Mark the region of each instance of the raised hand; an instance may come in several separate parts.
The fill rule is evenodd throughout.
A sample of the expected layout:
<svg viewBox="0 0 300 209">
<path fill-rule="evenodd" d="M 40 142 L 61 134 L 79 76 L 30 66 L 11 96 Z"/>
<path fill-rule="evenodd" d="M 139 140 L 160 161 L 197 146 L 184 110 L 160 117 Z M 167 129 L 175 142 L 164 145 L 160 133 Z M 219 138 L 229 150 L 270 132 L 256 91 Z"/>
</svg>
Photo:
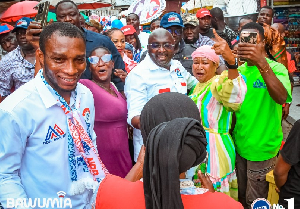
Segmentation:
<svg viewBox="0 0 300 209">
<path fill-rule="evenodd" d="M 115 70 L 114 74 L 122 80 L 122 82 L 125 82 L 125 80 L 128 74 L 126 73 L 128 72 L 126 72 L 121 69 L 115 69 Z"/>
<path fill-rule="evenodd" d="M 26 37 L 27 41 L 31 43 L 34 48 L 37 49 L 39 48 L 39 39 L 40 39 L 39 35 L 42 31 L 43 30 L 41 24 L 41 23 L 34 21 L 32 21 L 29 25 L 26 31 Z"/>
<path fill-rule="evenodd" d="M 266 57 L 266 53 L 263 42 L 260 42 L 256 44 L 244 43 L 240 43 L 238 44 L 237 53 L 239 58 L 241 58 L 245 59 L 250 62 L 254 65 L 258 67 L 258 68 L 262 68 L 267 64 L 265 59 L 264 58 Z"/>
<path fill-rule="evenodd" d="M 217 55 L 221 55 L 228 64 L 233 65 L 235 64 L 235 58 L 230 48 L 225 40 L 220 37 L 217 33 L 215 29 L 213 29 L 213 33 L 215 37 L 215 43 L 212 48 L 213 49 L 214 49 Z"/>
</svg>

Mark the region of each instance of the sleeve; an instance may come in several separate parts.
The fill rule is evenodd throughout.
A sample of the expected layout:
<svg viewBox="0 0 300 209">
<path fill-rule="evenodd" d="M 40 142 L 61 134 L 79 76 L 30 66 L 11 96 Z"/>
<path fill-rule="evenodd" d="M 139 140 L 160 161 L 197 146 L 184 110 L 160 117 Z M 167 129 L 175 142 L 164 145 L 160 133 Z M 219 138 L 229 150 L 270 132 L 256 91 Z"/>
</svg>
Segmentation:
<svg viewBox="0 0 300 209">
<path fill-rule="evenodd" d="M 0 134 L 1 138 L 0 143 L 0 201 L 5 209 L 9 203 L 7 200 L 8 198 L 12 199 L 21 198 L 28 198 L 24 190 L 19 174 L 23 153 L 24 152 L 27 140 L 26 129 L 16 117 L 10 113 L 7 112 L 0 109 Z"/>
<path fill-rule="evenodd" d="M 294 125 L 289 134 L 285 144 L 280 152 L 285 162 L 291 165 L 291 166 L 295 165 L 300 162 L 300 142 L 299 137 L 300 139 L 300 120 L 298 120 Z"/>
<path fill-rule="evenodd" d="M 147 102 L 147 85 L 142 76 L 138 75 L 133 71 L 131 71 L 128 75 L 125 82 L 125 86 L 124 90 L 127 100 L 128 118 L 127 122 L 131 125 L 131 121 L 133 117 L 140 115 L 142 110 L 144 106 Z M 137 68 L 134 69 L 137 70 Z"/>
<path fill-rule="evenodd" d="M 247 91 L 247 87 L 245 82 L 241 74 L 236 78 L 232 80 L 233 79 L 228 79 L 228 71 L 223 71 L 221 75 L 216 79 L 212 82 L 211 89 L 212 94 L 216 99 L 218 101 L 223 104 L 225 108 L 229 111 L 235 111 L 239 110 L 242 103 L 244 101 L 245 95 Z"/>
<path fill-rule="evenodd" d="M 189 90 L 193 89 L 198 82 L 198 80 L 193 76 L 182 66 L 180 62 L 177 63 L 180 63 L 180 69 L 187 83 L 187 89 Z"/>
<path fill-rule="evenodd" d="M 10 64 L 7 64 L 7 61 L 9 60 L 5 60 L 5 58 L 0 61 L 0 95 L 3 96 L 8 96 L 13 85 L 13 82 L 11 74 L 9 73 L 10 68 Z"/>
<path fill-rule="evenodd" d="M 288 97 L 287 95 L 286 103 L 288 103 L 292 102 L 291 82 L 290 81 L 288 71 L 284 65 L 280 63 L 275 62 L 274 61 L 275 65 L 270 65 L 274 73 L 278 79 L 283 85 L 287 91 Z"/>
</svg>

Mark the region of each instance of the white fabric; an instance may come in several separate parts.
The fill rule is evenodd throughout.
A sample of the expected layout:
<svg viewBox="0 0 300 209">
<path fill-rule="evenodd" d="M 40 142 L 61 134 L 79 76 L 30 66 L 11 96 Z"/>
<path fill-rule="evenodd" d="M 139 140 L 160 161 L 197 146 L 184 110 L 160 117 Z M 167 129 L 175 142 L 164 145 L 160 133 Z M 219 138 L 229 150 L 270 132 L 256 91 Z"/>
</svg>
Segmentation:
<svg viewBox="0 0 300 209">
<path fill-rule="evenodd" d="M 178 60 L 172 60 L 170 70 L 157 66 L 151 59 L 147 53 L 147 55 L 144 60 L 135 67 L 128 75 L 126 79 L 125 84 L 124 91 L 127 98 L 128 116 L 127 122 L 130 124 L 133 117 L 140 115 L 143 108 L 146 103 L 154 96 L 159 94 L 159 89 L 165 89 L 169 88 L 171 92 L 178 92 L 183 94 L 187 94 L 187 89 L 191 89 L 198 81 L 189 73 L 185 69 Z M 134 160 L 136 161 L 141 147 L 143 142 L 140 130 L 134 129 L 133 133 L 134 153 Z"/>
<path fill-rule="evenodd" d="M 147 48 L 149 36 L 151 34 L 149 34 L 145 32 L 140 32 L 140 34 L 138 36 L 141 43 L 142 50 L 146 50 Z"/>
<path fill-rule="evenodd" d="M 32 80 L 22 86 L 3 101 L 0 105 L 0 133 L 1 137 L 0 144 L 0 201 L 6 209 L 7 198 L 41 198 L 41 203 L 43 198 L 58 198 L 57 192 L 62 191 L 66 192 L 65 198 L 70 198 L 73 208 L 91 208 L 90 204 L 90 200 L 93 194 L 92 190 L 86 189 L 82 194 L 78 195 L 70 196 L 71 182 L 68 159 L 67 120 L 62 108 L 56 105 L 57 101 L 45 85 L 39 75 Z M 92 136 L 92 140 L 95 146 L 96 140 L 96 136 L 93 130 L 95 114 L 93 96 L 89 89 L 81 84 L 77 84 L 77 93 L 81 95 L 81 104 L 79 110 L 85 120 L 90 122 L 87 126 L 90 130 Z M 70 107 L 75 104 L 74 98 L 71 96 Z M 50 143 L 42 143 L 50 139 Z"/>
</svg>

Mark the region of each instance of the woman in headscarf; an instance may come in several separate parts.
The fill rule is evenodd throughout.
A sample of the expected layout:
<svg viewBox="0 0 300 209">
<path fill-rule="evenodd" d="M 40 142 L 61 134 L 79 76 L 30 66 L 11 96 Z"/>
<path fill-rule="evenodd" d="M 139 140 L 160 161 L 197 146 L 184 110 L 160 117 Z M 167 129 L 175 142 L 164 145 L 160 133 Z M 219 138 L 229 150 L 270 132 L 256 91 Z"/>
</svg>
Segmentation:
<svg viewBox="0 0 300 209">
<path fill-rule="evenodd" d="M 242 77 L 237 70 L 237 66 L 229 66 L 228 71 L 224 71 L 221 75 L 216 75 L 216 70 L 219 64 L 219 57 L 215 52 L 221 53 L 225 61 L 233 63 L 235 59 L 226 41 L 221 39 L 214 31 L 218 41 L 213 47 L 205 45 L 200 47 L 192 53 L 193 63 L 193 74 L 199 82 L 190 93 L 190 97 L 196 104 L 199 109 L 202 124 L 206 132 L 206 136 L 208 144 L 207 149 L 209 154 L 207 171 L 216 191 L 223 192 L 236 199 L 237 199 L 237 179 L 235 169 L 235 162 L 236 156 L 234 143 L 229 133 L 232 119 L 232 112 L 239 109 L 245 97 L 246 91 L 246 85 Z"/>
<path fill-rule="evenodd" d="M 204 208 L 219 209 L 217 208 L 233 209 L 242 208 L 241 204 L 224 194 L 210 192 L 206 189 L 196 188 L 186 182 L 182 183 L 179 179 L 179 175 L 191 167 L 200 163 L 206 158 L 206 145 L 205 132 L 199 121 L 200 117 L 196 105 L 185 95 L 178 93 L 165 93 L 153 97 L 145 106 L 141 114 L 141 127 L 144 143 L 146 145 L 145 160 L 140 156 L 140 160 L 135 166 L 137 175 L 141 170 L 143 174 L 143 181 L 132 182 L 110 175 L 107 176 L 100 184 L 98 191 L 96 202 L 96 209 L 118 209 L 120 208 L 125 209 L 129 208 L 140 209 L 194 209 L 199 208 L 199 204 Z M 210 185 L 204 175 L 199 173 L 203 185 Z M 190 195 L 186 195 L 187 187 Z"/>
</svg>

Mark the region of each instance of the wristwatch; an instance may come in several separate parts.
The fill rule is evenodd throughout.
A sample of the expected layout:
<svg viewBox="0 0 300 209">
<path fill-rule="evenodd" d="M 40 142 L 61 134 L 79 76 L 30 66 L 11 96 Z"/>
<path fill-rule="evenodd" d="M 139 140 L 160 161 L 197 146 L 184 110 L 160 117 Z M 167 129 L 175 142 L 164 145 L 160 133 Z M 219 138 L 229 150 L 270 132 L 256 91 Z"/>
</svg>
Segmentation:
<svg viewBox="0 0 300 209">
<path fill-rule="evenodd" d="M 237 69 L 238 67 L 238 58 L 235 58 L 235 64 L 233 65 L 229 65 L 227 62 L 226 60 L 225 63 L 228 69 Z"/>
</svg>

